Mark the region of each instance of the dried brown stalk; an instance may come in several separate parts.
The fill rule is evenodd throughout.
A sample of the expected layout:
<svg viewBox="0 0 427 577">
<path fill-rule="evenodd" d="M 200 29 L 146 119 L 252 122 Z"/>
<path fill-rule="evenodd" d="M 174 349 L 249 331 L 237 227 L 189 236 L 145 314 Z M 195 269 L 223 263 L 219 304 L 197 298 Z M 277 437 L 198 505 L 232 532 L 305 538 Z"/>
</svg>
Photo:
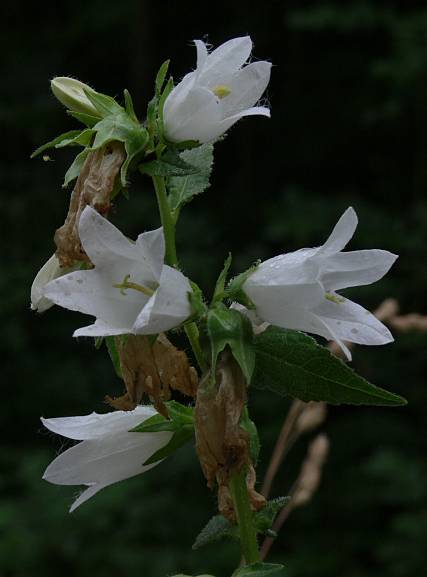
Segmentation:
<svg viewBox="0 0 427 577">
<path fill-rule="evenodd" d="M 103 147 L 89 153 L 84 163 L 71 195 L 69 210 L 63 226 L 57 229 L 54 238 L 57 248 L 56 254 L 62 267 L 72 267 L 76 261 L 90 262 L 81 245 L 78 229 L 80 215 L 86 206 L 90 206 L 103 215 L 107 215 L 110 207 L 110 199 L 118 173 L 126 157 L 123 145 L 118 142 L 113 142 Z"/>
</svg>

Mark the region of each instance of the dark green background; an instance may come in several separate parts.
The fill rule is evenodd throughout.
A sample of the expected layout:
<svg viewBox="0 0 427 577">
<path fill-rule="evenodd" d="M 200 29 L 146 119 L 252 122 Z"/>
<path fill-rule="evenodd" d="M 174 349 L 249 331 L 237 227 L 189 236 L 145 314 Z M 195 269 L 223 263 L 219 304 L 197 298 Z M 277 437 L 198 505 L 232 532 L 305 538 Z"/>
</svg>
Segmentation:
<svg viewBox="0 0 427 577">
<path fill-rule="evenodd" d="M 193 538 L 215 510 L 215 497 L 207 489 L 193 451 L 189 446 L 151 472 L 109 488 L 71 515 L 66 511 L 78 488 L 57 487 L 40 480 L 47 463 L 68 443 L 42 430 L 38 416 L 76 415 L 104 409 L 103 394 L 119 394 L 122 386 L 114 375 L 105 351 L 95 352 L 90 339 L 72 340 L 72 331 L 84 323 L 83 316 L 56 308 L 41 316 L 29 311 L 29 289 L 35 273 L 53 251 L 52 233 L 64 220 L 69 192 L 60 189 L 62 176 L 72 157 L 70 150 L 53 153 L 54 162 L 29 161 L 30 151 L 59 133 L 76 126 L 49 92 L 49 79 L 56 75 L 73 75 L 103 92 L 119 96 L 128 87 L 141 117 L 151 95 L 155 70 L 169 56 L 176 81 L 196 63 L 190 40 L 207 36 L 214 46 L 234 36 L 250 33 L 255 43 L 255 57 L 275 63 L 268 95 L 273 119 L 244 119 L 216 149 L 216 168 L 211 189 L 184 211 L 178 232 L 178 249 L 184 269 L 208 291 L 229 249 L 234 253 L 234 272 L 278 252 L 322 243 L 343 210 L 351 204 L 359 214 L 360 226 L 351 248 L 386 248 L 401 255 L 388 277 L 375 285 L 348 292 L 365 307 L 375 307 L 384 297 L 396 296 L 404 312 L 426 312 L 427 266 L 427 3 L 398 1 L 335 2 L 318 1 L 204 2 L 80 0 L 26 4 L 18 0 L 5 4 L 1 27 L 1 142 L 0 171 L 2 248 L 0 349 L 2 354 L 0 549 L 1 577 L 160 577 L 180 571 L 228 577 L 239 556 L 233 543 L 191 552 Z M 320 488 L 310 505 L 292 514 L 273 549 L 270 560 L 285 563 L 290 577 L 404 577 L 425 575 L 427 531 L 427 477 L 425 421 L 427 335 L 401 335 L 393 346 L 356 349 L 353 362 L 358 371 L 374 382 L 409 398 L 409 406 L 397 409 L 333 407 L 324 428 L 331 441 L 331 452 Z M 149 181 L 134 175 L 128 201 L 120 198 L 111 217 L 130 236 L 159 225 Z M 251 400 L 262 441 L 261 477 L 289 401 L 253 391 Z M 274 485 L 274 496 L 286 494 L 298 472 L 309 439 L 304 439 L 293 451 Z"/>
</svg>

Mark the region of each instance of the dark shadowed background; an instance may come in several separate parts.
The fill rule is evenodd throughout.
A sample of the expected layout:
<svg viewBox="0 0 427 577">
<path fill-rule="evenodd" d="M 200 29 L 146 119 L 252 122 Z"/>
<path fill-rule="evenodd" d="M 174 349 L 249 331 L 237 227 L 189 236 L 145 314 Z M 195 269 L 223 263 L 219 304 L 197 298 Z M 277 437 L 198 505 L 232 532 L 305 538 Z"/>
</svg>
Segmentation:
<svg viewBox="0 0 427 577">
<path fill-rule="evenodd" d="M 75 415 L 104 410 L 103 396 L 122 392 L 105 351 L 96 352 L 90 339 L 72 340 L 72 331 L 83 324 L 82 316 L 56 307 L 41 316 L 29 311 L 29 291 L 33 276 L 54 250 L 52 235 L 66 215 L 69 191 L 61 189 L 62 177 L 72 158 L 70 149 L 52 153 L 53 162 L 28 159 L 33 149 L 76 124 L 49 92 L 49 80 L 56 75 L 74 76 L 103 92 L 120 97 L 124 88 L 130 89 L 139 115 L 143 118 L 157 68 L 168 57 L 176 81 L 195 65 L 194 38 L 206 38 L 214 45 L 248 32 L 255 42 L 254 56 L 275 63 L 268 95 L 273 117 L 244 119 L 217 148 L 213 187 L 184 210 L 178 233 L 178 248 L 183 269 L 208 292 L 229 250 L 234 254 L 233 272 L 281 251 L 322 244 L 345 207 L 353 205 L 361 222 L 352 248 L 384 248 L 401 255 L 395 267 L 381 283 L 348 292 L 366 308 L 375 308 L 386 296 L 398 297 L 403 312 L 427 312 L 427 198 L 427 2 L 368 1 L 340 2 L 315 1 L 203 2 L 81 0 L 27 4 L 17 0 L 5 7 L 0 34 L 2 68 L 0 118 L 3 149 L 0 158 L 2 257 L 0 288 L 2 379 L 0 477 L 0 576 L 5 577 L 160 577 L 177 572 L 228 577 L 239 556 L 233 543 L 191 552 L 192 540 L 215 511 L 215 499 L 205 485 L 192 447 L 187 447 L 149 473 L 106 489 L 70 516 L 67 510 L 78 488 L 50 486 L 40 478 L 47 464 L 67 444 L 40 428 L 39 416 Z M 333 407 L 323 428 L 330 438 L 331 451 L 320 487 L 311 503 L 291 516 L 272 550 L 270 560 L 285 563 L 290 577 L 409 577 L 425 575 L 427 531 L 427 476 L 425 423 L 427 334 L 406 334 L 390 346 L 354 350 L 355 368 L 374 383 L 408 397 L 409 406 L 397 409 Z M 159 224 L 149 181 L 134 175 L 128 202 L 122 197 L 113 210 L 112 219 L 130 237 Z M 251 402 L 262 440 L 261 478 L 289 401 L 253 391 Z M 292 451 L 274 485 L 274 496 L 286 495 L 297 473 L 309 439 L 304 439 Z"/>
</svg>

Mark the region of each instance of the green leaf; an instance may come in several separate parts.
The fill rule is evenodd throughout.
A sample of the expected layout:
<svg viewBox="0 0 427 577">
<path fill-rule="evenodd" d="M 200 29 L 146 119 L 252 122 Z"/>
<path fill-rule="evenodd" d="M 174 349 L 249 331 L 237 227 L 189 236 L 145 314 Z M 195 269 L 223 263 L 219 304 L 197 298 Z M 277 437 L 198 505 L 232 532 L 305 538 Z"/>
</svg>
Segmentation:
<svg viewBox="0 0 427 577">
<path fill-rule="evenodd" d="M 89 128 L 93 128 L 100 120 L 100 116 L 95 116 L 80 112 L 75 111 L 67 110 L 67 114 L 74 117 L 75 118 L 84 124 Z"/>
<path fill-rule="evenodd" d="M 135 113 L 133 101 L 131 96 L 128 90 L 126 89 L 124 90 L 125 108 L 126 112 L 129 116 L 134 122 L 138 123 L 138 119 Z"/>
<path fill-rule="evenodd" d="M 122 379 L 122 373 L 120 363 L 120 359 L 118 351 L 116 346 L 115 337 L 113 336 L 106 336 L 105 339 L 108 351 L 116 373 L 118 377 Z"/>
<path fill-rule="evenodd" d="M 243 315 L 236 310 L 228 308 L 220 303 L 213 308 L 209 310 L 207 320 L 207 331 L 211 343 L 212 357 L 212 378 L 214 378 L 217 358 L 219 354 L 228 344 L 234 357 L 238 363 L 248 383 L 250 382 L 255 365 L 255 351 L 254 347 L 252 326 L 249 320 Z"/>
<path fill-rule="evenodd" d="M 239 541 L 239 534 L 238 527 L 232 523 L 222 515 L 216 515 L 210 519 L 206 525 L 198 535 L 192 547 L 193 551 L 211 543 L 216 542 L 224 538 L 231 538 Z"/>
<path fill-rule="evenodd" d="M 245 406 L 241 417 L 240 426 L 244 431 L 248 433 L 249 437 L 249 443 L 250 455 L 253 465 L 256 465 L 258 460 L 260 449 L 260 441 L 256 425 L 250 418 L 247 406 Z"/>
<path fill-rule="evenodd" d="M 287 496 L 288 497 L 281 497 L 268 501 L 264 507 L 254 515 L 254 522 L 257 532 L 258 533 L 267 534 L 270 530 L 273 525 L 275 519 L 280 510 L 290 501 L 291 497 Z"/>
<path fill-rule="evenodd" d="M 232 261 L 232 256 L 230 252 L 226 260 L 225 260 L 223 268 L 216 282 L 214 293 L 212 300 L 212 304 L 218 301 L 221 301 L 224 297 L 225 283 Z"/>
<path fill-rule="evenodd" d="M 68 140 L 77 136 L 83 131 L 79 130 L 72 130 L 62 134 L 50 141 L 46 143 L 38 148 L 31 154 L 30 158 L 34 158 L 47 149 L 55 147 L 59 144 L 64 140 Z"/>
<path fill-rule="evenodd" d="M 124 112 L 124 109 L 111 97 L 95 91 L 90 89 L 85 88 L 84 91 L 86 96 L 96 109 L 100 113 L 101 117 L 106 117 L 110 115 L 114 115 L 119 113 Z"/>
<path fill-rule="evenodd" d="M 155 85 L 155 91 L 157 96 L 160 97 L 161 92 L 166 76 L 169 67 L 170 61 L 171 60 L 166 60 L 160 67 L 156 76 Z"/>
<path fill-rule="evenodd" d="M 190 407 L 181 404 L 176 401 L 169 401 L 165 403 L 168 410 L 169 419 L 159 414 L 155 415 L 132 429 L 132 432 L 143 432 L 176 431 L 186 426 L 194 427 L 194 409 Z"/>
<path fill-rule="evenodd" d="M 232 574 L 232 577 L 286 577 L 285 567 L 282 565 L 266 563 L 255 563 L 250 565 L 245 566 L 238 569 Z"/>
<path fill-rule="evenodd" d="M 191 200 L 194 196 L 202 193 L 209 187 L 210 183 L 209 181 L 212 170 L 213 162 L 213 144 L 205 144 L 195 148 L 183 151 L 179 154 L 182 160 L 191 165 L 197 169 L 194 173 L 183 176 L 175 176 L 169 179 L 168 186 L 169 195 L 168 198 L 171 210 L 176 211 Z"/>
<path fill-rule="evenodd" d="M 198 168 L 187 163 L 175 149 L 169 148 L 159 159 L 150 161 L 142 164 L 140 167 L 141 172 L 150 176 L 161 176 L 166 177 L 188 175 L 195 174 L 198 170 Z"/>
<path fill-rule="evenodd" d="M 55 145 L 55 148 L 62 148 L 68 146 L 83 146 L 85 147 L 90 145 L 92 140 L 93 134 L 96 132 L 92 129 L 88 128 L 79 132 L 76 136 L 66 139 L 64 139 L 59 143 Z"/>
<path fill-rule="evenodd" d="M 353 371 L 350 367 L 324 347 L 316 343 L 314 339 L 300 332 L 278 328 L 273 326 L 255 337 L 256 365 L 252 381 L 254 387 L 268 389 L 281 395 L 287 395 L 305 401 L 323 401 L 333 404 L 355 404 L 397 406 L 406 404 L 406 400 L 397 395 L 371 384 Z"/>
<path fill-rule="evenodd" d="M 68 169 L 64 177 L 64 182 L 62 186 L 64 188 L 66 188 L 70 182 L 71 182 L 79 176 L 82 167 L 90 151 L 87 149 L 85 149 L 78 154 L 77 154 L 73 162 Z"/>
<path fill-rule="evenodd" d="M 165 458 L 169 456 L 188 442 L 194 437 L 194 425 L 185 425 L 176 431 L 171 439 L 168 444 L 163 447 L 156 452 L 148 459 L 142 464 L 145 466 L 154 463 Z"/>
</svg>

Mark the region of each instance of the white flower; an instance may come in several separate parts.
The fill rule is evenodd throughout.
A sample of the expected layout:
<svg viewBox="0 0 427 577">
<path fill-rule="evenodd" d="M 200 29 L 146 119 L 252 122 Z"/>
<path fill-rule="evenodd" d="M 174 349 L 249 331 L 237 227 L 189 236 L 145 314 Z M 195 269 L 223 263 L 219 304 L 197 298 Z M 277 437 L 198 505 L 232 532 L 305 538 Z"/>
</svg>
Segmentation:
<svg viewBox="0 0 427 577">
<path fill-rule="evenodd" d="M 141 234 L 134 243 L 124 236 L 118 229 L 88 205 L 82 212 L 79 223 L 79 236 L 85 251 L 95 266 L 93 270 L 80 270 L 51 281 L 44 289 L 44 296 L 62 307 L 95 316 L 97 321 L 92 325 L 81 328 L 74 332 L 74 336 L 104 336 L 130 333 L 135 334 L 156 334 L 178 326 L 192 314 L 188 296 L 191 289 L 188 279 L 179 271 L 163 264 L 165 248 L 163 232 L 162 228 Z"/>
<path fill-rule="evenodd" d="M 93 116 L 99 117 L 101 115 L 87 97 L 84 90 L 95 92 L 87 85 L 78 80 L 68 77 L 55 77 L 51 82 L 51 89 L 55 97 L 65 106 L 72 111 L 83 113 Z"/>
<path fill-rule="evenodd" d="M 393 337 L 387 328 L 368 311 L 357 304 L 335 293 L 339 289 L 370 284 L 383 277 L 395 261 L 397 256 L 385 250 L 365 250 L 346 252 L 341 252 L 352 237 L 357 226 L 357 216 L 353 208 L 348 208 L 337 223 L 330 236 L 323 246 L 315 248 L 308 248 L 274 257 L 260 264 L 254 273 L 250 275 L 244 284 L 243 289 L 255 305 L 257 315 L 264 320 L 281 327 L 309 332 L 337 342 L 350 360 L 352 355 L 342 341 L 347 341 L 368 345 L 379 345 L 393 341 Z"/>
<path fill-rule="evenodd" d="M 47 468 L 42 478 L 54 484 L 65 485 L 85 485 L 89 486 L 72 504 L 70 512 L 108 485 L 115 483 L 147 471 L 161 461 L 143 467 L 143 463 L 169 442 L 174 433 L 168 432 L 142 433 L 128 432 L 147 419 L 157 414 L 154 408 L 147 406 L 138 406 L 134 411 L 117 411 L 104 414 L 93 413 L 89 415 L 46 419 L 41 419 L 44 426 L 53 432 L 71 439 L 82 441 L 59 455 Z"/>
<path fill-rule="evenodd" d="M 250 56 L 252 48 L 252 42 L 249 36 L 229 40 L 209 54 L 205 43 L 199 39 L 195 41 L 197 52 L 197 67 L 195 71 L 188 73 L 166 98 L 163 114 L 165 133 L 169 140 L 175 142 L 194 140 L 204 143 L 215 140 L 224 133 L 243 116 L 258 115 L 271 116 L 268 107 L 255 106 L 265 90 L 270 79 L 271 63 L 264 61 L 254 62 L 242 68 Z"/>
<path fill-rule="evenodd" d="M 68 268 L 61 267 L 58 259 L 54 253 L 38 272 L 33 282 L 31 289 L 31 309 L 40 313 L 46 311 L 55 304 L 44 296 L 44 288 L 50 281 L 74 270 L 74 267 Z"/>
</svg>

